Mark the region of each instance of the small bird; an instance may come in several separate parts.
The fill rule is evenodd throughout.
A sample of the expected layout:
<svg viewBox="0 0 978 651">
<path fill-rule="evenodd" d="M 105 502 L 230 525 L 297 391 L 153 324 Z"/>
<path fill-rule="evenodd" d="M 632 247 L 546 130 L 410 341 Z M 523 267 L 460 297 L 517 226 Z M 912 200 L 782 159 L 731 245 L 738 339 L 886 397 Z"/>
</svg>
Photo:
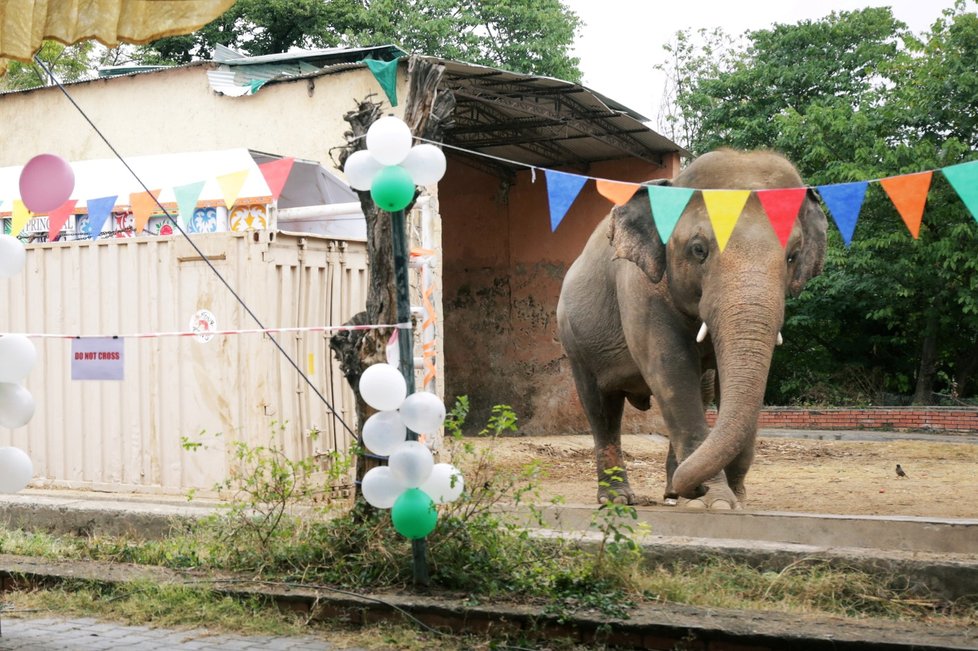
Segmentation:
<svg viewBox="0 0 978 651">
<path fill-rule="evenodd" d="M 904 478 L 908 478 L 908 476 L 903 469 L 900 464 L 896 464 L 896 466 L 895 471 L 898 477 Z"/>
</svg>

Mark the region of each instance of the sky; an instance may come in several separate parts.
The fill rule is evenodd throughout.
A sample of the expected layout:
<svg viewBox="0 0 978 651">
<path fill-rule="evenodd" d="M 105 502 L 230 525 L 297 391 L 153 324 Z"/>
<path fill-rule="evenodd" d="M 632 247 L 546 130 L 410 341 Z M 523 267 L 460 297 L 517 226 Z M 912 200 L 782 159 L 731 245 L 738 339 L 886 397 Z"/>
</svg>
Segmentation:
<svg viewBox="0 0 978 651">
<path fill-rule="evenodd" d="M 849 11 L 871 6 L 891 6 L 896 18 L 906 23 L 915 34 L 926 31 L 945 9 L 954 5 L 953 0 L 773 0 L 738 1 L 734 0 L 684 0 L 677 2 L 664 2 L 660 0 L 562 0 L 585 23 L 572 53 L 580 59 L 584 85 L 617 101 L 647 117 L 654 128 L 666 78 L 652 67 L 666 58 L 662 48 L 679 30 L 721 27 L 729 34 L 739 35 L 748 30 L 762 29 L 777 23 L 789 24 L 808 19 L 819 19 L 834 11 Z M 968 0 L 968 10 L 975 10 L 975 0 Z"/>
</svg>

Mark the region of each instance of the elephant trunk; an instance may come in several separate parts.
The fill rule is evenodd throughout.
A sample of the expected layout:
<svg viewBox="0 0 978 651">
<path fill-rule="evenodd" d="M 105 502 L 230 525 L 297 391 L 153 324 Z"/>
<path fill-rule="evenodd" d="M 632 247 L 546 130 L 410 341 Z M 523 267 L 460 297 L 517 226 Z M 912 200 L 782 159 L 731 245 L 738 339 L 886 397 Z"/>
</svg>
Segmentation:
<svg viewBox="0 0 978 651">
<path fill-rule="evenodd" d="M 746 290 L 720 298 L 709 313 L 703 315 L 713 341 L 720 387 L 720 407 L 716 423 L 702 445 L 682 459 L 673 476 L 673 489 L 683 497 L 695 497 L 701 494 L 700 485 L 717 475 L 747 447 L 753 445 L 772 357 L 784 312 L 784 300 L 780 285 L 760 269 L 755 268 L 736 274 L 741 277 L 735 285 Z"/>
</svg>

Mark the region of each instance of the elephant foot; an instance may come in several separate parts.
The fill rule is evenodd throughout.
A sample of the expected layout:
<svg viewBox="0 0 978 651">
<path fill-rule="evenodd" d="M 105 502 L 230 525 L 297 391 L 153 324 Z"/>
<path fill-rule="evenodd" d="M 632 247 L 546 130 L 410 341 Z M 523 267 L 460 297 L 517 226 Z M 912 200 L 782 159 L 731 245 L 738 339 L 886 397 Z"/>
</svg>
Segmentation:
<svg viewBox="0 0 978 651">
<path fill-rule="evenodd" d="M 708 510 L 719 511 L 740 510 L 743 506 L 737 495 L 729 488 L 722 474 L 700 487 L 704 492 L 697 497 L 688 499 L 679 498 L 677 505 L 692 510 Z"/>
<path fill-rule="evenodd" d="M 638 503 L 638 498 L 627 483 L 616 483 L 609 486 L 599 486 L 597 498 L 599 504 L 613 503 L 618 504 L 627 504 L 632 505 Z"/>
<path fill-rule="evenodd" d="M 678 504 L 679 498 L 678 494 L 667 490 L 663 497 L 663 504 L 667 506 L 675 506 Z"/>
<path fill-rule="evenodd" d="M 718 511 L 741 510 L 740 504 L 736 502 L 732 503 L 726 499 L 717 499 L 707 503 L 704 498 L 698 498 L 686 500 L 681 498 L 678 505 L 690 510 L 707 510 Z"/>
</svg>

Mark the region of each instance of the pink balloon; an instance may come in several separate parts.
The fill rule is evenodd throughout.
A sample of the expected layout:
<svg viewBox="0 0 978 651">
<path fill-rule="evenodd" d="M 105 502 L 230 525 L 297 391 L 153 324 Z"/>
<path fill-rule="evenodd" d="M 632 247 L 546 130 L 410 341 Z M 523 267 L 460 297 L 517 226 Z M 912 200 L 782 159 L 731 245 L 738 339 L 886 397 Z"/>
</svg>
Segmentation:
<svg viewBox="0 0 978 651">
<path fill-rule="evenodd" d="M 40 154 L 31 159 L 22 170 L 19 181 L 21 198 L 28 209 L 35 213 L 48 213 L 62 205 L 70 196 L 74 188 L 74 174 L 72 168 L 64 159 L 52 154 Z"/>
</svg>

